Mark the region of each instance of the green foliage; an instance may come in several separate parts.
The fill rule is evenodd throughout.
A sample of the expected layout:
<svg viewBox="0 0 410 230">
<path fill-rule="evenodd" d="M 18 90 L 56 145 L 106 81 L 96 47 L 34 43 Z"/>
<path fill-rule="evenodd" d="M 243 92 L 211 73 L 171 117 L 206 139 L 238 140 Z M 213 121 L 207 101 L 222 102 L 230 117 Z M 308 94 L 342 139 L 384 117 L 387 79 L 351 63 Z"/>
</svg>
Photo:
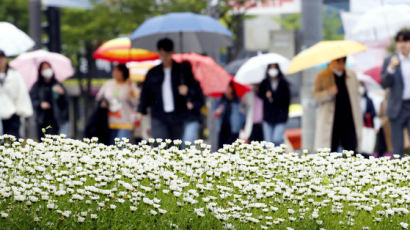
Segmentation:
<svg viewBox="0 0 410 230">
<path fill-rule="evenodd" d="M 29 24 L 28 16 L 29 18 L 28 9 L 28 0 L 1 0 L 0 5 L 0 21 L 6 21 L 11 23 L 15 25 L 20 29 L 28 33 L 28 22 Z"/>
<path fill-rule="evenodd" d="M 324 10 L 323 25 L 322 34 L 323 40 L 343 40 L 345 35 L 339 32 L 342 27 L 342 22 L 341 20 L 338 12 L 331 12 L 328 10 Z"/>
<path fill-rule="evenodd" d="M 284 15 L 281 17 L 274 17 L 274 20 L 280 24 L 284 29 L 291 30 L 296 30 L 300 28 L 301 26 L 301 14 L 286 14 L 288 15 Z"/>
</svg>

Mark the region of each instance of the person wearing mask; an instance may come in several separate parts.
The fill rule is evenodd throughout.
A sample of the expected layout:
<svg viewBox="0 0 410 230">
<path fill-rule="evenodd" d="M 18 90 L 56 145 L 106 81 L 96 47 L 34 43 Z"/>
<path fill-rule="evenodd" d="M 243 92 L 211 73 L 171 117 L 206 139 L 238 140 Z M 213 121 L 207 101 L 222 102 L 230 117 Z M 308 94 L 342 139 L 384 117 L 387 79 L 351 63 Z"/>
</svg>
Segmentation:
<svg viewBox="0 0 410 230">
<path fill-rule="evenodd" d="M 96 97 L 97 101 L 105 99 L 108 103 L 102 102 L 101 107 L 108 107 L 108 126 L 110 134 L 109 141 L 110 145 L 115 143 L 115 138 L 131 138 L 134 122 L 134 115 L 138 102 L 138 96 L 136 87 L 134 86 L 129 78 L 129 71 L 125 64 L 120 64 L 113 67 L 112 79 L 107 81 L 101 88 Z"/>
<path fill-rule="evenodd" d="M 276 145 L 284 144 L 284 134 L 288 117 L 290 101 L 290 89 L 289 84 L 282 73 L 278 64 L 274 63 L 267 66 L 266 74 L 266 78 L 261 82 L 258 95 L 263 101 L 263 135 L 265 141 L 272 142 Z"/>
<path fill-rule="evenodd" d="M 314 83 L 313 98 L 319 104 L 316 122 L 315 139 L 315 149 L 324 148 L 330 148 L 332 152 L 338 151 L 340 147 L 345 150 L 357 151 L 360 147 L 363 123 L 362 114 L 360 106 L 359 83 L 354 72 L 345 68 L 346 62 L 346 57 L 342 57 L 331 61 L 328 68 L 318 73 Z"/>
<path fill-rule="evenodd" d="M 148 71 L 146 78 L 142 85 L 140 101 L 138 108 L 137 119 L 141 120 L 142 116 L 146 114 L 149 107 L 151 110 L 151 133 L 153 138 L 172 139 L 181 139 L 183 134 L 184 122 L 190 101 L 194 107 L 194 102 L 189 100 L 196 98 L 197 91 L 194 90 L 198 88 L 194 86 L 194 78 L 189 63 L 178 63 L 172 60 L 172 55 L 174 52 L 174 45 L 172 40 L 165 38 L 157 41 L 157 49 L 162 63 Z"/>
<path fill-rule="evenodd" d="M 259 88 L 259 84 L 252 84 L 252 91 L 246 94 L 243 100 L 243 104 L 245 108 L 246 114 L 246 120 L 245 124 L 244 129 L 240 131 L 240 138 L 247 142 L 256 141 L 264 141 L 263 132 L 263 101 L 258 95 Z"/>
<path fill-rule="evenodd" d="M 386 113 L 389 119 L 391 130 L 391 140 L 394 154 L 398 154 L 403 157 L 404 145 L 404 138 L 403 131 L 406 126 L 409 133 L 410 131 L 410 30 L 403 30 L 398 32 L 395 38 L 397 51 L 392 55 L 385 59 L 382 70 L 382 86 L 386 89 L 388 89 L 388 99 Z"/>
<path fill-rule="evenodd" d="M 6 55 L 4 51 L 0 50 L 0 107 L 1 105 L 0 113 L 0 117 L 2 124 L 3 130 L 3 134 L 7 134 L 12 135 L 19 139 L 20 135 L 19 133 L 20 125 L 20 118 L 23 117 L 23 118 L 30 117 L 33 113 L 32 105 L 28 91 L 23 79 L 19 72 L 15 70 L 8 65 L 8 61 Z"/>
<path fill-rule="evenodd" d="M 217 99 L 214 108 L 213 113 L 213 117 L 218 119 L 217 131 L 218 133 L 218 148 L 222 148 L 224 144 L 231 144 L 239 137 L 239 133 L 242 128 L 245 118 L 241 111 L 241 101 L 237 95 L 232 81 L 231 81 L 221 98 Z"/>
<path fill-rule="evenodd" d="M 37 133 L 39 139 L 44 136 L 43 129 L 46 129 L 46 133 L 55 135 L 59 134 L 60 126 L 64 123 L 68 121 L 68 102 L 66 92 L 63 86 L 55 78 L 54 72 L 49 62 L 41 62 L 38 68 L 38 80 L 31 89 L 30 94 L 34 110 L 36 115 Z"/>
</svg>

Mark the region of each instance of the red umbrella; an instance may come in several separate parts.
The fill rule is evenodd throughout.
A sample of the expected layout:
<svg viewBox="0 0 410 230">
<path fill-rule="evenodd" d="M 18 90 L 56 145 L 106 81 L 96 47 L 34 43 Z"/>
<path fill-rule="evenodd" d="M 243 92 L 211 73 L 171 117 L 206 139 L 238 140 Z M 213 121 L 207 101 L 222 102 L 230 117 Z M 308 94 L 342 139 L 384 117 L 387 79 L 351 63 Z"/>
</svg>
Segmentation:
<svg viewBox="0 0 410 230">
<path fill-rule="evenodd" d="M 220 66 L 210 57 L 204 56 L 194 53 L 185 53 L 183 54 L 174 54 L 173 59 L 177 62 L 181 62 L 186 61 L 190 63 L 192 67 L 192 71 L 196 80 L 200 83 L 203 93 L 208 96 L 212 96 L 214 94 L 223 93 L 226 89 L 231 80 L 231 76 Z"/>
<path fill-rule="evenodd" d="M 372 68 L 371 68 L 364 72 L 365 75 L 371 76 L 374 80 L 380 84 L 381 82 L 381 76 L 382 68 L 381 66 L 377 66 Z"/>
<path fill-rule="evenodd" d="M 234 85 L 235 91 L 238 97 L 241 97 L 245 95 L 246 93 L 251 91 L 251 86 L 247 84 L 243 84 L 239 83 L 234 80 L 234 76 L 231 76 L 231 82 L 232 80 Z M 220 93 L 215 93 L 210 95 L 210 96 L 219 98 L 220 97 L 223 95 L 223 92 L 218 92 Z"/>
</svg>

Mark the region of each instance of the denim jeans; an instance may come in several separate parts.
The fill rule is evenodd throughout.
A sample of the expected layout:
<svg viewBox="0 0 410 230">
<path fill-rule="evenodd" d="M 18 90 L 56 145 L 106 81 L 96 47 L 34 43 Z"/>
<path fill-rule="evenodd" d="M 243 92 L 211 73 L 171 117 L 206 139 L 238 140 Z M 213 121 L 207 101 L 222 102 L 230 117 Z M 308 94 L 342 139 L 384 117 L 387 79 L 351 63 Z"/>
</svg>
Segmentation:
<svg viewBox="0 0 410 230">
<path fill-rule="evenodd" d="M 131 139 L 132 130 L 122 129 L 110 129 L 110 142 L 109 140 L 110 145 L 116 144 L 115 143 L 114 139 L 116 138 L 120 138 L 120 139 L 124 137 L 129 139 L 130 137 Z"/>
<path fill-rule="evenodd" d="M 182 140 L 183 142 L 188 141 L 192 142 L 196 140 L 198 137 L 198 132 L 200 124 L 199 121 L 189 121 L 184 124 L 184 130 Z"/>
<path fill-rule="evenodd" d="M 286 122 L 282 123 L 278 123 L 273 125 L 266 122 L 263 122 L 263 130 L 264 140 L 269 142 L 273 142 L 275 145 L 279 145 L 284 143 L 284 134 L 286 126 Z"/>
</svg>

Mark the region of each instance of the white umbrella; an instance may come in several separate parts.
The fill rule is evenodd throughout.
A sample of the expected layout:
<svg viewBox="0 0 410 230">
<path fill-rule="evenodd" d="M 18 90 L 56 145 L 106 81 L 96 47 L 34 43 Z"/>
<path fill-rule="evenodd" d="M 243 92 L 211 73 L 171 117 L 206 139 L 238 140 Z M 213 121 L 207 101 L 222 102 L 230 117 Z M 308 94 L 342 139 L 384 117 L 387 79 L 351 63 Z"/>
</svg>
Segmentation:
<svg viewBox="0 0 410 230">
<path fill-rule="evenodd" d="M 0 22 L 0 50 L 3 50 L 7 56 L 15 56 L 24 52 L 28 50 L 34 46 L 35 44 L 33 40 L 26 34 L 22 31 L 16 27 L 14 25 L 7 22 Z"/>
<path fill-rule="evenodd" d="M 377 41 L 393 37 L 399 30 L 409 26 L 410 24 L 410 5 L 383 5 L 385 6 L 378 7 L 369 11 L 359 18 L 357 22 L 352 31 L 352 36 L 358 37 L 362 37 L 364 36 L 369 37 L 373 40 Z"/>
<path fill-rule="evenodd" d="M 282 73 L 285 73 L 290 64 L 290 60 L 278 54 L 272 53 L 267 53 L 269 54 L 264 54 L 256 56 L 251 58 L 240 67 L 235 76 L 235 81 L 242 84 L 256 84 L 261 82 L 265 77 L 268 64 L 272 64 L 275 63 L 279 64 L 280 69 Z"/>
</svg>

